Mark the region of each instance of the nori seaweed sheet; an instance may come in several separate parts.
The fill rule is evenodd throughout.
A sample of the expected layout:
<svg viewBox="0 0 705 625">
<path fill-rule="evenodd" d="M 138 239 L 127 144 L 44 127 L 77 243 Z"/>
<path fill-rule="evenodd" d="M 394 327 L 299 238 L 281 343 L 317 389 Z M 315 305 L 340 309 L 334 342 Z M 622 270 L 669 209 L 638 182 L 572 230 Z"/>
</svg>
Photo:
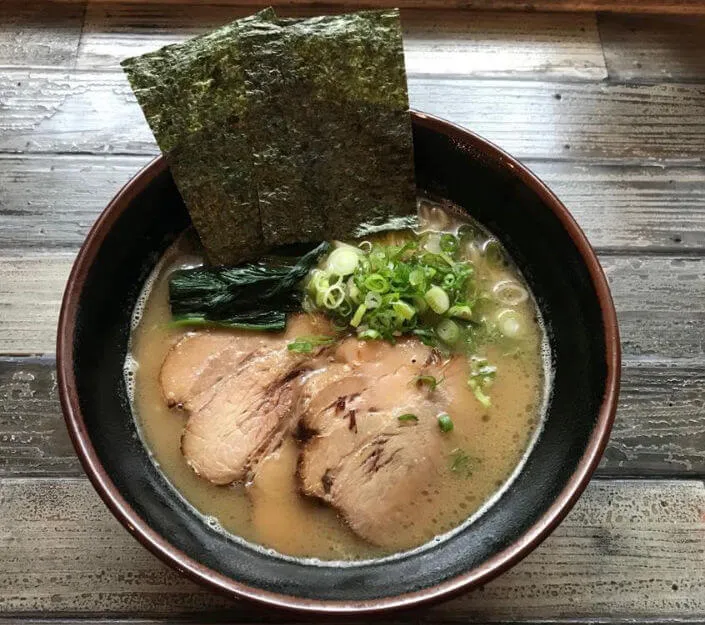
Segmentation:
<svg viewBox="0 0 705 625">
<path fill-rule="evenodd" d="M 281 244 L 349 237 L 355 233 L 387 229 L 416 211 L 411 130 L 399 16 L 396 10 L 359 12 L 354 14 L 300 19 L 277 19 L 271 8 L 205 35 L 121 63 L 165 157 L 211 262 L 232 265 Z"/>
<path fill-rule="evenodd" d="M 252 156 L 241 121 L 246 105 L 239 40 L 243 31 L 262 20 L 273 19 L 275 15 L 273 9 L 266 9 L 253 16 L 236 21 L 205 35 L 180 44 L 170 45 L 148 54 L 124 60 L 122 64 L 138 101 L 161 149 L 169 164 L 173 177 L 211 262 L 218 264 L 233 264 L 262 251 L 263 243 L 256 186 L 252 177 Z"/>
<path fill-rule="evenodd" d="M 241 38 L 247 103 L 244 122 L 254 157 L 254 175 L 258 190 L 262 228 L 266 246 L 300 241 L 350 237 L 353 232 L 370 227 L 383 230 L 390 218 L 416 214 L 412 139 L 400 23 L 397 9 L 302 19 L 282 19 L 256 23 Z"/>
</svg>

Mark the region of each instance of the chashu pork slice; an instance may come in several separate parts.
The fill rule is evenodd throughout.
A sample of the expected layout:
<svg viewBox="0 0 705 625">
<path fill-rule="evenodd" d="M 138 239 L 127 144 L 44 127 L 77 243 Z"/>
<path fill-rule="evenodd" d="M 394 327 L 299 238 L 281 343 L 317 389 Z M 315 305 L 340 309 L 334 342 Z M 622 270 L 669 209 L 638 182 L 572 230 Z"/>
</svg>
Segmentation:
<svg viewBox="0 0 705 625">
<path fill-rule="evenodd" d="M 441 435 L 437 425 L 437 417 L 447 400 L 441 388 L 431 392 L 426 386 L 415 384 L 418 375 L 443 376 L 440 360 L 429 348 L 414 340 L 402 341 L 396 347 L 383 343 L 361 343 L 353 339 L 343 343 L 337 350 L 338 361 L 304 381 L 297 404 L 301 430 L 305 437 L 297 471 L 301 492 L 319 498 L 334 506 L 358 535 L 379 546 L 394 547 L 398 532 L 389 533 L 390 528 L 413 516 L 414 506 L 418 505 L 419 493 L 437 478 L 442 458 Z M 413 413 L 419 421 L 399 421 L 398 416 Z"/>
<path fill-rule="evenodd" d="M 310 355 L 289 351 L 286 346 L 294 338 L 303 334 L 324 333 L 328 325 L 327 320 L 314 316 L 299 315 L 290 318 L 286 333 L 278 334 L 208 331 L 190 332 L 174 345 L 167 355 L 161 369 L 160 379 L 164 396 L 168 404 L 185 410 L 189 415 L 182 437 L 181 448 L 187 464 L 199 475 L 215 484 L 226 484 L 245 479 L 261 457 L 278 446 L 284 436 L 294 426 L 292 409 L 298 383 L 297 376 L 305 368 Z"/>
<path fill-rule="evenodd" d="M 215 484 L 226 484 L 243 479 L 261 456 L 278 445 L 284 435 L 293 428 L 292 409 L 298 375 L 304 358 L 287 350 L 285 346 L 279 349 L 264 348 L 253 354 L 234 371 L 194 398 L 187 405 L 191 412 L 182 436 L 181 448 L 188 465 L 200 476 Z"/>
</svg>

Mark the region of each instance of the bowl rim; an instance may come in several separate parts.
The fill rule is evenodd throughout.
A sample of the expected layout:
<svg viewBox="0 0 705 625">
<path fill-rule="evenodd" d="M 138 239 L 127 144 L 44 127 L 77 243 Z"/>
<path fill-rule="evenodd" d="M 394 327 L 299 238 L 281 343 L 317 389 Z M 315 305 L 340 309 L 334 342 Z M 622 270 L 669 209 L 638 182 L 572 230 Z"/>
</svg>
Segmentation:
<svg viewBox="0 0 705 625">
<path fill-rule="evenodd" d="M 566 485 L 545 513 L 514 542 L 477 566 L 459 575 L 430 587 L 400 595 L 357 601 L 345 601 L 313 599 L 279 593 L 247 585 L 215 571 L 190 557 L 149 527 L 123 497 L 103 467 L 88 434 L 79 403 L 73 360 L 74 337 L 80 298 L 89 270 L 107 234 L 127 206 L 168 166 L 162 155 L 154 159 L 125 184 L 109 203 L 90 230 L 72 267 L 62 301 L 57 332 L 57 366 L 59 398 L 71 440 L 87 476 L 109 509 L 134 537 L 161 560 L 195 581 L 234 598 L 244 598 L 272 607 L 308 613 L 333 615 L 377 613 L 437 602 L 488 582 L 521 560 L 540 544 L 566 516 L 586 487 L 604 451 L 615 417 L 620 383 L 621 353 L 617 316 L 606 278 L 595 253 L 582 230 L 562 202 L 528 169 L 501 149 L 473 132 L 440 118 L 412 110 L 413 123 L 476 149 L 492 162 L 505 169 L 511 169 L 514 175 L 535 192 L 557 217 L 575 245 L 587 268 L 599 302 L 604 330 L 606 369 L 605 390 L 595 426 L 583 455 Z"/>
</svg>

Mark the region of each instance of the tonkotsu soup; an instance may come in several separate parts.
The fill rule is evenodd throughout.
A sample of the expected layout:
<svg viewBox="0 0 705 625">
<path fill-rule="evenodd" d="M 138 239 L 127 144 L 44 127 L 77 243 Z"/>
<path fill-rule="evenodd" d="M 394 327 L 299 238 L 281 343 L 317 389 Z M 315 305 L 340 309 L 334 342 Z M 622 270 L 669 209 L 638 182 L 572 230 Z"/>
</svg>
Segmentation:
<svg viewBox="0 0 705 625">
<path fill-rule="evenodd" d="M 202 249 L 189 232 L 168 250 L 147 283 L 134 317 L 126 374 L 134 415 L 144 443 L 168 481 L 215 531 L 221 531 L 283 555 L 324 560 L 359 560 L 386 556 L 437 541 L 482 512 L 512 479 L 538 433 L 550 384 L 549 359 L 539 311 L 525 281 L 497 239 L 450 204 L 419 201 L 419 228 L 331 245 L 297 285 L 299 308 L 289 311 L 284 332 L 232 328 L 193 317 L 173 317 L 174 300 L 204 276 L 194 269 L 203 264 Z M 270 318 L 262 314 L 263 328 Z"/>
</svg>

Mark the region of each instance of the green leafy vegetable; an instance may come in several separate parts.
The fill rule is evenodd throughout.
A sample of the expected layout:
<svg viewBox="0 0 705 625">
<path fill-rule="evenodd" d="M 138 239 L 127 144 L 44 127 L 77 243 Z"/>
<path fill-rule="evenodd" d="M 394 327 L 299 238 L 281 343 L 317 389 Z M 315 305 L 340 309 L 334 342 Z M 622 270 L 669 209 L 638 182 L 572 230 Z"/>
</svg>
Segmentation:
<svg viewBox="0 0 705 625">
<path fill-rule="evenodd" d="M 462 448 L 456 448 L 451 451 L 450 456 L 449 468 L 453 472 L 467 478 L 471 477 L 473 473 L 478 460 L 471 457 Z"/>
<path fill-rule="evenodd" d="M 398 421 L 403 422 L 418 422 L 419 420 L 417 416 L 413 414 L 409 413 L 405 414 L 404 414 L 397 417 Z"/>
<path fill-rule="evenodd" d="M 447 433 L 454 429 L 454 425 L 452 420 L 450 416 L 446 413 L 441 413 L 438 417 L 438 423 L 439 427 L 442 432 Z"/>
<path fill-rule="evenodd" d="M 284 329 L 287 312 L 298 309 L 301 304 L 301 293 L 298 285 L 317 261 L 330 247 L 328 243 L 322 243 L 299 259 L 294 265 L 282 266 L 272 266 L 262 263 L 248 264 L 232 268 L 200 268 L 178 270 L 171 274 L 169 285 L 170 306 L 175 321 L 190 325 L 211 323 L 230 327 L 276 331 Z"/>
<path fill-rule="evenodd" d="M 295 339 L 295 340 L 289 343 L 287 347 L 289 351 L 301 353 L 311 353 L 316 347 L 329 345 L 335 342 L 335 337 L 329 336 L 302 336 Z"/>
</svg>

